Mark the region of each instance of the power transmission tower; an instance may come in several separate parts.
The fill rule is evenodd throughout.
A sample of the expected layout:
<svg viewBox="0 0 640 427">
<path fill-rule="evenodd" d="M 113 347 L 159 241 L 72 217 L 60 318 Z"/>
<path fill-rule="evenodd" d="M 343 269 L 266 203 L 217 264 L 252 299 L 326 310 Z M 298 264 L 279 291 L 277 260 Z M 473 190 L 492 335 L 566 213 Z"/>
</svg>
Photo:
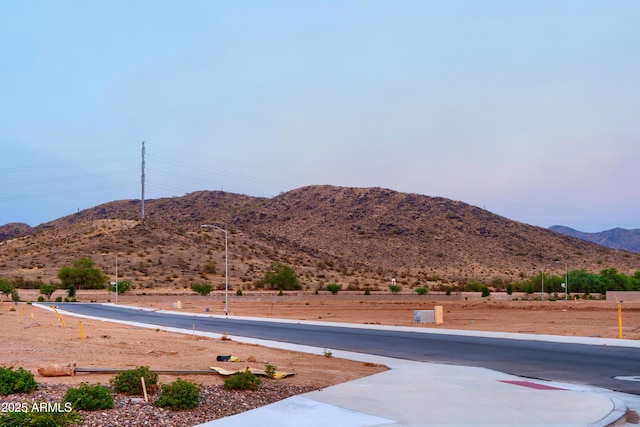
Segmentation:
<svg viewBox="0 0 640 427">
<path fill-rule="evenodd" d="M 145 152 L 145 145 L 144 147 L 145 142 L 143 140 L 142 145 L 142 154 L 141 173 L 142 171 L 141 178 L 141 187 L 142 191 L 141 198 L 141 220 L 144 220 L 145 216 L 145 158 L 144 160 Z"/>
</svg>

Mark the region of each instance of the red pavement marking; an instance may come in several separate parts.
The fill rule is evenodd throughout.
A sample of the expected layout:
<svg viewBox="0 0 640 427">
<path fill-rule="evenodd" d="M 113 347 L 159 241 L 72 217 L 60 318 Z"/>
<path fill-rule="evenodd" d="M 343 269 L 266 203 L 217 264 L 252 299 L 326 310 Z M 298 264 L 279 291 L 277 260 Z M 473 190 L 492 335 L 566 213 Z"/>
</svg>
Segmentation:
<svg viewBox="0 0 640 427">
<path fill-rule="evenodd" d="M 541 384 L 535 383 L 527 381 L 514 381 L 502 380 L 499 382 L 510 383 L 508 384 L 518 385 L 531 388 L 543 390 L 565 390 L 567 389 Z"/>
</svg>

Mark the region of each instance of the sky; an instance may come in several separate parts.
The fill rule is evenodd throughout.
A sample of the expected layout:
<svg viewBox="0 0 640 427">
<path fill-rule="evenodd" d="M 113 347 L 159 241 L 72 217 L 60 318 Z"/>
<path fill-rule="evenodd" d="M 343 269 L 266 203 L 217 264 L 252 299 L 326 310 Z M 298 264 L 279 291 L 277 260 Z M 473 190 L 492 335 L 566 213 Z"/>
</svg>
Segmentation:
<svg viewBox="0 0 640 427">
<path fill-rule="evenodd" d="M 268 198 L 307 185 L 377 187 L 461 201 L 521 222 L 543 227 L 562 224 L 588 233 L 616 228 L 640 228 L 640 24 L 640 2 L 633 0 L 437 0 L 303 0 L 235 1 L 196 0 L 24 1 L 0 0 L 0 224 L 22 222 L 34 226 L 110 201 L 141 198 L 143 140 L 145 199 L 179 196 L 201 190 L 220 190 Z"/>
</svg>

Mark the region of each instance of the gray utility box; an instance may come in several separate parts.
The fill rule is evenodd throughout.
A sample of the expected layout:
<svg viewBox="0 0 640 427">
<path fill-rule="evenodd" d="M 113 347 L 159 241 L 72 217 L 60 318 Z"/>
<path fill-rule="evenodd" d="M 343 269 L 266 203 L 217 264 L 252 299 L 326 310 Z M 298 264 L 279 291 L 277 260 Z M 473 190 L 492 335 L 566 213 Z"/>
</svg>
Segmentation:
<svg viewBox="0 0 640 427">
<path fill-rule="evenodd" d="M 433 310 L 414 310 L 414 321 L 418 323 L 434 323 L 439 324 L 443 323 L 443 306 L 435 306 Z"/>
</svg>

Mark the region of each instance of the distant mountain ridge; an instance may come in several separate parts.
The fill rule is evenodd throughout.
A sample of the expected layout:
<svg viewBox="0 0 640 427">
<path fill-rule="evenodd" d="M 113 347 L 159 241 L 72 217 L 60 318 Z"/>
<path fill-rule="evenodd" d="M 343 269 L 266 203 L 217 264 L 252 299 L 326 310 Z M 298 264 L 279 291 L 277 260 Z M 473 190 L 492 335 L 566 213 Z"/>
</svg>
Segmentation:
<svg viewBox="0 0 640 427">
<path fill-rule="evenodd" d="M 640 229 L 630 229 L 616 228 L 604 231 L 591 233 L 587 232 L 582 232 L 566 226 L 554 225 L 548 229 L 556 232 L 605 246 L 616 249 L 622 249 L 634 252 L 640 252 Z"/>
<path fill-rule="evenodd" d="M 179 197 L 145 200 L 145 221 L 140 220 L 140 200 L 123 200 L 106 203 L 32 228 L 20 225 L 0 226 L 0 234 L 10 238 L 0 242 L 0 276 L 28 280 L 56 281 L 59 267 L 71 264 L 81 256 L 88 256 L 105 272 L 112 275 L 117 254 L 120 274 L 139 287 L 188 287 L 195 283 L 209 282 L 218 286 L 224 282 L 224 234 L 206 224 L 225 228 L 228 232 L 229 256 L 229 284 L 234 287 L 250 287 L 259 280 L 275 261 L 290 265 L 296 270 L 304 287 L 309 289 L 331 282 L 339 283 L 346 289 L 385 288 L 392 276 L 407 289 L 428 285 L 478 280 L 488 283 L 522 280 L 544 271 L 561 275 L 565 265 L 571 270 L 584 269 L 593 273 L 611 267 L 626 274 L 633 274 L 640 265 L 640 254 L 612 248 L 509 219 L 464 202 L 379 188 L 357 188 L 315 185 L 292 190 L 272 198 L 263 198 L 219 191 L 199 191 Z M 203 266 L 212 262 L 219 267 L 215 273 L 206 272 Z"/>
</svg>

